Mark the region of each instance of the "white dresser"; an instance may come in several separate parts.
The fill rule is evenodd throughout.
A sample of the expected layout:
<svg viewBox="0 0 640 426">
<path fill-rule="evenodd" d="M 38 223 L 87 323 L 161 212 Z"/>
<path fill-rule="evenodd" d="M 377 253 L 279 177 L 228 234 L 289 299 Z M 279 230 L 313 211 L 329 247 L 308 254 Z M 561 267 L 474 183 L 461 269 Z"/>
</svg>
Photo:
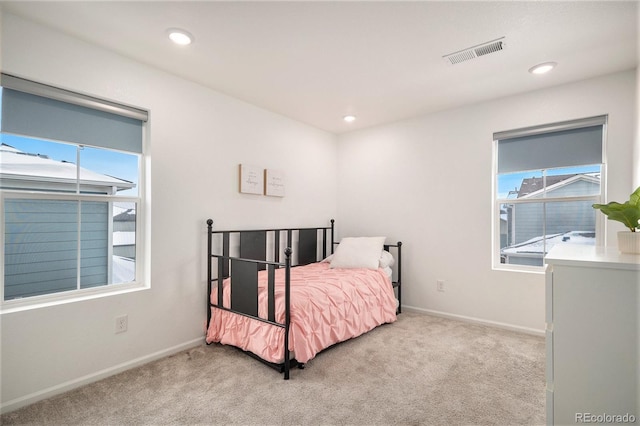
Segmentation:
<svg viewBox="0 0 640 426">
<path fill-rule="evenodd" d="M 614 248 L 559 244 L 552 248 L 546 257 L 546 340 L 547 424 L 560 425 L 582 423 L 623 423 L 623 418 L 614 416 L 634 416 L 636 422 L 640 423 L 640 371 L 638 356 L 640 352 L 640 317 L 639 313 L 640 297 L 640 255 L 622 255 Z"/>
</svg>

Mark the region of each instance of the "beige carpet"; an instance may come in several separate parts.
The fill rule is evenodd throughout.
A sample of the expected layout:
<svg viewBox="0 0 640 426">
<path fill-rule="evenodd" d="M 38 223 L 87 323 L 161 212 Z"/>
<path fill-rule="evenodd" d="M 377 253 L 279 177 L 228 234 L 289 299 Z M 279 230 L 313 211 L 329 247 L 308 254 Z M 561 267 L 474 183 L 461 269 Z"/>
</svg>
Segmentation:
<svg viewBox="0 0 640 426">
<path fill-rule="evenodd" d="M 382 326 L 360 337 L 326 350 L 309 362 L 304 370 L 293 369 L 290 381 L 282 381 L 282 375 L 233 348 L 220 345 L 202 346 L 148 364 L 4 415 L 0 418 L 1 424 L 162 425 L 176 424 L 311 425 L 495 425 L 544 424 L 544 338 L 414 313 L 402 313 L 396 323 Z"/>
</svg>

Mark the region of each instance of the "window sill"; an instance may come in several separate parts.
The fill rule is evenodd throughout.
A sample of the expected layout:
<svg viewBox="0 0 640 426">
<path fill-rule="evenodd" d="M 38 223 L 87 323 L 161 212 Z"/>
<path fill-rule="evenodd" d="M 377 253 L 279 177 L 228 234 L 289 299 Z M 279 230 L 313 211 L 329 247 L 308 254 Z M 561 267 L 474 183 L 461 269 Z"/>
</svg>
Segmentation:
<svg viewBox="0 0 640 426">
<path fill-rule="evenodd" d="M 539 274 L 541 275 L 545 273 L 545 266 L 540 267 L 538 266 L 509 265 L 502 264 L 498 265 L 493 265 L 492 269 L 495 271 L 512 272 L 528 273 L 535 274 Z"/>
<path fill-rule="evenodd" d="M 7 301 L 0 305 L 0 315 L 8 314 L 50 307 L 96 299 L 135 292 L 149 289 L 151 286 L 140 283 L 129 283 L 127 284 L 119 284 L 115 289 L 112 285 L 108 288 L 94 288 L 71 292 L 50 295 L 38 296 L 22 299 L 16 299 Z"/>
</svg>

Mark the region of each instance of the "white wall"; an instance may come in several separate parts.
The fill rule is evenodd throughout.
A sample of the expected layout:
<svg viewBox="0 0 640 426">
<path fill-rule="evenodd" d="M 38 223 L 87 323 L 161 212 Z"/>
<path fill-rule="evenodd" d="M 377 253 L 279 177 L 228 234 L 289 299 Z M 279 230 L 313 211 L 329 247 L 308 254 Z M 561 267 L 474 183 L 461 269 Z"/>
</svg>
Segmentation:
<svg viewBox="0 0 640 426">
<path fill-rule="evenodd" d="M 335 136 L 266 111 L 14 16 L 5 12 L 2 21 L 2 57 L 3 71 L 46 83 L 150 109 L 151 209 L 150 232 L 150 290 L 1 315 L 1 356 L 2 408 L 6 411 L 114 372 L 202 341 L 206 317 L 205 220 L 212 217 L 217 228 L 327 225 L 336 214 L 337 148 Z M 238 163 L 248 163 L 284 171 L 287 179 L 285 198 L 238 194 Z M 128 333 L 114 334 L 115 316 L 129 315 Z"/>
<path fill-rule="evenodd" d="M 638 83 L 636 86 L 636 108 L 635 112 L 636 116 L 636 128 L 634 158 L 634 183 L 633 187 L 636 188 L 640 186 L 640 64 L 638 62 L 636 69 L 636 80 Z M 637 60 L 640 62 L 640 42 L 637 42 Z M 640 7 L 638 7 L 638 11 L 637 28 L 640 28 Z"/>
<path fill-rule="evenodd" d="M 608 113 L 608 195 L 611 200 L 626 199 L 632 188 L 632 155 L 636 119 L 634 112 L 636 71 L 625 72 L 433 114 L 415 119 L 343 135 L 339 139 L 339 194 L 338 207 L 340 235 L 381 234 L 394 241 L 402 239 L 404 250 L 403 295 L 405 304 L 422 310 L 438 312 L 542 332 L 544 328 L 544 276 L 540 274 L 492 271 L 491 248 L 492 173 L 492 136 L 494 132 Z M 614 231 L 621 230 L 612 224 L 608 237 L 608 244 L 615 244 Z M 445 280 L 445 292 L 436 292 L 436 280 Z"/>
</svg>

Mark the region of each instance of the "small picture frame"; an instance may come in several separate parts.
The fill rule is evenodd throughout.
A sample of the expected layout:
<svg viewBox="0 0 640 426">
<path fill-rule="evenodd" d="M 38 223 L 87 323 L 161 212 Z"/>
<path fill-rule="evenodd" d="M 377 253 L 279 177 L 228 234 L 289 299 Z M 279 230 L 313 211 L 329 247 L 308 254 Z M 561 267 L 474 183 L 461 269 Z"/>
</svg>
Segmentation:
<svg viewBox="0 0 640 426">
<path fill-rule="evenodd" d="M 263 169 L 259 168 L 260 167 L 244 164 L 239 164 L 239 190 L 241 193 L 262 195 L 264 190 L 264 176 Z"/>
<path fill-rule="evenodd" d="M 265 195 L 269 196 L 284 197 L 285 195 L 285 180 L 284 174 L 281 170 L 265 169 L 264 173 L 265 191 Z"/>
</svg>

